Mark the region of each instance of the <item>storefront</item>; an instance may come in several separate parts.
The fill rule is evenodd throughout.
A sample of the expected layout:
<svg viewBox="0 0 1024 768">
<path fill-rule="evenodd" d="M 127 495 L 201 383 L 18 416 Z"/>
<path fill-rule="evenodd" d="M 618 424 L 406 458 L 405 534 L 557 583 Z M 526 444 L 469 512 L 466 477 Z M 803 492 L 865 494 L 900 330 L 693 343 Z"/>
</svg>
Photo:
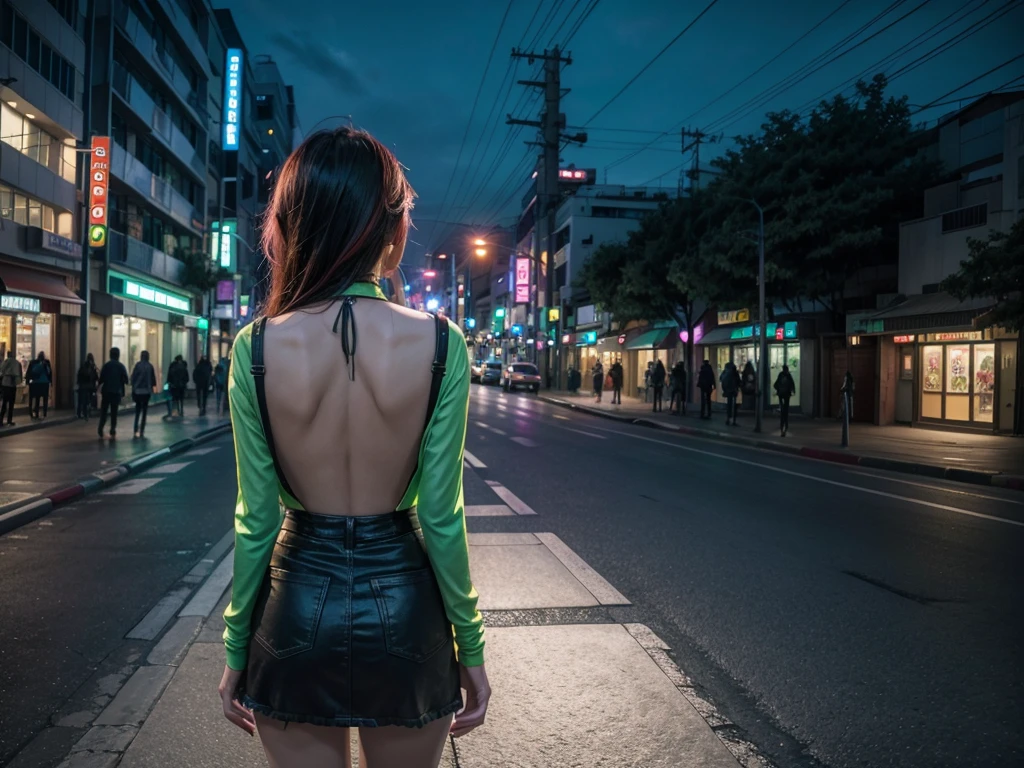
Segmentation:
<svg viewBox="0 0 1024 768">
<path fill-rule="evenodd" d="M 769 388 L 769 403 L 774 399 L 771 388 L 782 369 L 783 365 L 788 365 L 796 387 L 790 403 L 792 410 L 812 413 L 811 397 L 807 394 L 813 390 L 813 342 L 802 337 L 800 322 L 795 321 L 766 323 Z M 759 348 L 759 328 L 757 324 L 720 326 L 704 334 L 698 330 L 696 339 L 699 350 L 698 366 L 705 360 L 709 361 L 714 371 L 717 385 L 727 363 L 733 362 L 741 376 L 748 363 L 757 371 Z M 713 400 L 722 400 L 719 384 L 713 396 Z M 722 315 L 735 313 L 718 313 Z"/>
<path fill-rule="evenodd" d="M 645 329 L 637 329 L 622 335 L 619 341 L 623 352 L 622 359 L 624 370 L 624 391 L 633 396 L 643 398 L 647 395 L 644 390 L 647 369 L 660 360 L 669 372 L 676 361 L 680 338 L 677 326 L 673 323 Z"/>
<path fill-rule="evenodd" d="M 53 374 L 50 407 L 70 407 L 76 349 L 75 321 L 81 314 L 81 306 L 84 302 L 69 289 L 61 276 L 23 266 L 1 263 L 0 268 L 0 359 L 6 358 L 8 351 L 12 349 L 22 365 L 23 374 L 27 374 L 31 363 L 42 352 L 51 363 Z M 23 385 L 18 394 L 18 404 L 27 404 L 27 388 Z"/>
<path fill-rule="evenodd" d="M 94 312 L 90 319 L 90 349 L 99 361 L 107 359 L 110 347 L 118 347 L 121 361 L 130 370 L 141 358 L 141 352 L 147 351 L 158 376 L 158 383 L 163 384 L 167 369 L 176 356 L 182 356 L 192 370 L 199 356 L 199 317 L 192 313 L 192 299 L 188 294 L 123 273 L 109 271 L 107 278 L 107 294 L 94 294 L 93 308 Z"/>
</svg>

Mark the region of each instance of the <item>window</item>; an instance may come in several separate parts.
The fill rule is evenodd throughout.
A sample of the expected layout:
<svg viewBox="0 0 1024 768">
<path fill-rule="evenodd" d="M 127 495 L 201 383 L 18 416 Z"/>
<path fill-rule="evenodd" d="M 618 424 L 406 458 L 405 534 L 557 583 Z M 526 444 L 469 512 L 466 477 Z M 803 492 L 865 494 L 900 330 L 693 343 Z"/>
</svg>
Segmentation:
<svg viewBox="0 0 1024 768">
<path fill-rule="evenodd" d="M 40 47 L 41 41 L 37 33 L 33 30 L 29 28 L 28 47 L 28 55 L 26 59 L 27 63 L 34 69 L 39 70 L 40 66 Z"/>
<path fill-rule="evenodd" d="M 53 52 L 49 45 L 44 42 L 41 46 L 41 51 L 39 72 L 45 80 L 50 81 L 51 75 L 51 65 Z"/>
<path fill-rule="evenodd" d="M 77 0 L 48 0 L 51 6 L 59 13 L 66 23 L 77 29 L 78 6 Z"/>
<path fill-rule="evenodd" d="M 27 199 L 28 209 L 28 225 L 36 227 L 42 227 L 42 204 L 40 201 L 29 198 Z"/>
<path fill-rule="evenodd" d="M 19 58 L 26 59 L 27 53 L 27 49 L 28 27 L 27 22 L 22 16 L 15 14 L 14 21 L 14 32 L 13 49 L 15 53 Z"/>
<path fill-rule="evenodd" d="M 256 119 L 262 121 L 273 119 L 273 97 L 270 95 L 257 95 L 255 100 L 256 102 Z"/>
<path fill-rule="evenodd" d="M 72 238 L 72 214 L 65 212 L 58 212 L 51 207 L 39 201 L 17 192 L 6 186 L 0 185 L 0 217 L 20 224 L 40 227 L 48 231 L 55 232 L 63 237 Z"/>
<path fill-rule="evenodd" d="M 945 233 L 962 229 L 978 227 L 987 224 L 987 203 L 980 204 L 952 211 L 942 215 L 942 232 Z"/>
<path fill-rule="evenodd" d="M 13 218 L 15 222 L 24 225 L 28 223 L 28 198 L 22 194 L 14 193 L 14 214 Z"/>
<path fill-rule="evenodd" d="M 45 44 L 37 32 L 28 25 L 27 20 L 5 2 L 2 6 L 2 36 L 0 40 L 13 50 L 15 54 L 45 78 L 69 100 L 75 101 L 76 74 L 73 66 L 49 46 Z M 77 3 L 72 0 L 58 0 L 55 6 L 64 17 L 62 8 L 66 8 L 71 19 L 77 19 Z M 56 0 L 50 0 L 52 6 Z"/>
</svg>

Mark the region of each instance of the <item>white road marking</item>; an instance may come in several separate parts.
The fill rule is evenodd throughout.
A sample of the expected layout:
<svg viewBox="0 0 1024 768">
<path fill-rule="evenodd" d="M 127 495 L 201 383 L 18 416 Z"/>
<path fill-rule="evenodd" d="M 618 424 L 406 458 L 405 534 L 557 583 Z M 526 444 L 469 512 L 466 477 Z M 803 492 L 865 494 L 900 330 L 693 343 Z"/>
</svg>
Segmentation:
<svg viewBox="0 0 1024 768">
<path fill-rule="evenodd" d="M 518 515 L 536 515 L 537 513 L 509 490 L 496 481 L 488 480 L 487 483 L 495 493 L 500 498 Z"/>
<path fill-rule="evenodd" d="M 917 482 L 865 472 L 850 470 L 846 470 L 851 474 L 897 483 L 943 492 L 989 500 L 997 501 L 1024 506 L 1024 501 L 977 493 L 940 486 Z"/>
<path fill-rule="evenodd" d="M 19 534 L 8 534 L 6 538 L 16 540 L 28 540 L 30 536 Z"/>
<path fill-rule="evenodd" d="M 590 437 L 600 439 L 607 439 L 606 436 L 594 433 L 567 427 L 561 427 L 561 428 L 571 432 Z"/>
<path fill-rule="evenodd" d="M 146 473 L 148 475 L 165 475 L 177 473 L 192 463 L 193 462 L 178 462 L 176 463 L 167 463 L 153 468 Z"/>
<path fill-rule="evenodd" d="M 190 456 L 202 456 L 207 455 L 211 453 L 220 449 L 220 446 L 211 446 L 207 447 L 204 447 L 191 450 L 188 452 Z"/>
<path fill-rule="evenodd" d="M 219 602 L 225 590 L 231 582 L 233 574 L 233 547 L 225 556 L 221 562 L 196 593 L 178 616 L 199 616 L 208 617 Z"/>
<path fill-rule="evenodd" d="M 508 433 L 501 429 L 494 427 L 490 427 L 490 430 L 496 434 L 503 436 L 508 435 L 506 434 Z"/>
<path fill-rule="evenodd" d="M 482 461 L 469 451 L 464 451 L 464 457 L 467 462 L 474 468 L 481 469 L 487 467 Z"/>
<path fill-rule="evenodd" d="M 629 601 L 555 534 L 542 532 L 534 534 L 588 591 L 603 605 L 631 605 Z"/>
<path fill-rule="evenodd" d="M 552 414 L 555 419 L 570 421 L 569 417 L 564 416 L 560 414 Z"/>
<path fill-rule="evenodd" d="M 496 505 L 465 505 L 465 516 L 515 516 L 516 514 L 511 508 L 503 504 Z"/>
<path fill-rule="evenodd" d="M 990 520 L 1024 528 L 1024 522 L 967 510 L 914 498 L 907 497 L 836 481 L 743 459 L 702 449 L 693 448 L 657 439 L 599 427 L 591 427 L 598 430 L 699 454 L 705 456 L 710 456 L 750 466 L 757 467 L 776 473 L 785 474 L 839 487 L 850 489 L 873 495 L 884 497 L 967 516 Z"/>
<path fill-rule="evenodd" d="M 149 489 L 162 481 L 165 477 L 157 477 L 153 478 L 142 478 L 127 480 L 106 491 L 103 491 L 101 495 L 134 495 Z"/>
<path fill-rule="evenodd" d="M 525 447 L 532 448 L 538 446 L 538 443 L 533 440 L 529 438 L 517 436 L 511 438 L 511 442 L 512 441 Z"/>
</svg>

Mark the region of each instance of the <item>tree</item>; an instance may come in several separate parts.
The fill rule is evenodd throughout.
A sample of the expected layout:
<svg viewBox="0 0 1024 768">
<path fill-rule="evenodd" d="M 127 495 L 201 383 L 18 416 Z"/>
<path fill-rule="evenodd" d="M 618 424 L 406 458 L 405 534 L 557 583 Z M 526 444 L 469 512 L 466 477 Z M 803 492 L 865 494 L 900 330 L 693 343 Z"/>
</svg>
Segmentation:
<svg viewBox="0 0 1024 768">
<path fill-rule="evenodd" d="M 1024 217 L 1017 219 L 1008 232 L 991 231 L 986 240 L 968 238 L 969 259 L 961 262 L 960 270 L 942 281 L 941 288 L 961 300 L 977 297 L 991 297 L 997 300 L 996 308 L 984 318 L 989 325 L 999 325 L 1024 333 Z"/>
<path fill-rule="evenodd" d="M 178 249 L 173 256 L 183 263 L 184 267 L 181 281 L 183 286 L 199 294 L 204 294 L 216 287 L 218 281 L 231 278 L 231 274 L 226 270 L 213 262 L 207 255 L 201 251 Z"/>
</svg>

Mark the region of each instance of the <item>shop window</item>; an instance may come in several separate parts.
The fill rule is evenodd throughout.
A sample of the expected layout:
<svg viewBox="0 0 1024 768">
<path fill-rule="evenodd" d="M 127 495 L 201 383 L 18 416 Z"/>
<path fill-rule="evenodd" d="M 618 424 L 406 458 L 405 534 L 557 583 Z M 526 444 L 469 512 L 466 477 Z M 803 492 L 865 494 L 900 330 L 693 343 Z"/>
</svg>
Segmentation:
<svg viewBox="0 0 1024 768">
<path fill-rule="evenodd" d="M 0 359 L 6 359 L 7 351 L 12 348 L 12 318 L 7 315 L 0 315 Z"/>
<path fill-rule="evenodd" d="M 931 419 L 941 419 L 943 415 L 942 410 L 943 368 L 943 346 L 936 345 L 922 347 L 922 386 L 921 417 Z"/>
<path fill-rule="evenodd" d="M 974 393 L 973 416 L 974 421 L 992 423 L 994 419 L 994 400 L 996 359 L 994 344 L 976 344 L 973 348 L 974 355 L 973 364 L 973 389 Z"/>
<path fill-rule="evenodd" d="M 28 372 L 28 366 L 34 355 L 34 315 L 22 315 L 20 314 L 16 316 L 16 328 L 15 351 L 17 359 L 22 363 L 23 372 Z"/>
</svg>

